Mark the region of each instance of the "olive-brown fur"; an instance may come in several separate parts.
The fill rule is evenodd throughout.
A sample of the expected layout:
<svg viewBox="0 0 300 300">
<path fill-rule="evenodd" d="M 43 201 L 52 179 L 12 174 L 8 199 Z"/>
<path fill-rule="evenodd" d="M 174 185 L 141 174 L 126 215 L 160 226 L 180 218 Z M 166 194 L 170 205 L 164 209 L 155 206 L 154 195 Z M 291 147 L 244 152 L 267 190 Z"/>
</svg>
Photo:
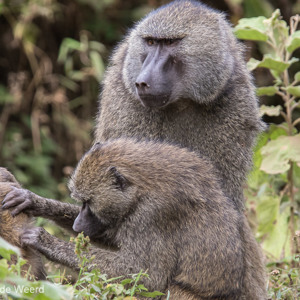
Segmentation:
<svg viewBox="0 0 300 300">
<path fill-rule="evenodd" d="M 213 167 L 207 160 L 187 150 L 170 145 L 151 142 L 138 142 L 128 139 L 122 139 L 96 145 L 80 160 L 69 184 L 71 196 L 83 203 L 83 208 L 89 206 L 93 218 L 97 218 L 100 224 L 98 228 L 100 240 L 105 242 L 106 247 L 92 246 L 90 254 L 96 257 L 92 262 L 104 273 L 111 277 L 119 276 L 125 274 L 137 273 L 141 270 L 148 270 L 151 280 L 145 280 L 145 285 L 151 290 L 170 291 L 172 300 L 210 299 L 237 300 L 253 300 L 266 299 L 264 267 L 260 250 L 252 234 L 245 217 L 223 193 Z M 74 252 L 74 245 L 55 238 L 41 228 L 26 231 L 22 238 L 23 242 L 43 253 L 49 259 L 79 271 L 78 260 Z"/>
<path fill-rule="evenodd" d="M 22 271 L 24 275 L 30 268 L 30 274 L 34 275 L 35 279 L 46 279 L 43 263 L 42 262 L 40 253 L 35 250 L 31 249 L 27 247 L 23 248 L 21 245 L 20 237 L 24 229 L 31 226 L 31 219 L 25 213 L 21 213 L 13 218 L 9 210 L 3 210 L 0 207 L 0 237 L 1 237 L 13 245 L 16 246 L 20 249 L 22 257 L 27 260 L 27 264 L 22 267 Z M 4 168 L 0 168 L 0 203 L 8 192 L 11 190 L 11 186 L 21 188 L 20 185 L 12 174 Z M 12 262 L 16 263 L 16 259 L 13 255 Z M 9 181 L 10 185 L 7 184 Z"/>
<path fill-rule="evenodd" d="M 251 78 L 243 57 L 244 48 L 233 35 L 231 27 L 226 20 L 224 15 L 196 1 L 175 1 L 152 12 L 143 19 L 131 30 L 114 52 L 103 82 L 103 88 L 99 101 L 99 110 L 95 133 L 95 142 L 103 142 L 111 138 L 128 137 L 164 141 L 188 148 L 207 157 L 213 163 L 221 178 L 222 189 L 235 203 L 240 210 L 244 210 L 244 201 L 242 189 L 245 177 L 252 164 L 252 150 L 256 137 L 263 127 L 259 114 L 257 100 Z M 173 62 L 182 66 L 175 82 L 169 82 L 173 87 L 170 103 L 162 108 L 153 109 L 142 105 L 136 90 L 136 81 L 143 67 L 143 62 L 148 50 L 145 38 L 156 40 L 179 40 L 172 52 Z"/>
</svg>

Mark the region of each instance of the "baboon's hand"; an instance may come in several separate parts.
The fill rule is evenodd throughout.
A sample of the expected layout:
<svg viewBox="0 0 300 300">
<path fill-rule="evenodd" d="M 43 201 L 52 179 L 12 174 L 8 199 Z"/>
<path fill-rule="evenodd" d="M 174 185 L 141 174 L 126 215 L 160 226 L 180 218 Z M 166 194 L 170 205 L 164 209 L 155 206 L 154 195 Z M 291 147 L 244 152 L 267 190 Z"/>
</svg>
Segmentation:
<svg viewBox="0 0 300 300">
<path fill-rule="evenodd" d="M 21 246 L 24 247 L 30 247 L 38 251 L 51 261 L 60 263 L 69 267 L 77 271 L 80 271 L 78 266 L 79 262 L 77 257 L 74 251 L 74 244 L 63 241 L 48 233 L 45 229 L 40 227 L 35 228 L 29 228 L 24 230 L 20 238 Z"/>
<path fill-rule="evenodd" d="M 24 211 L 24 212 L 29 209 L 33 209 L 34 203 L 32 200 L 31 194 L 33 194 L 28 190 L 24 189 L 15 187 L 13 184 L 10 184 L 10 189 L 9 191 L 4 198 L 2 202 L 2 209 L 14 208 L 11 212 L 12 215 L 15 216 Z M 9 183 L 1 183 L 0 181 L 0 191 L 1 191 L 4 184 L 9 185 Z M 6 189 L 9 187 L 5 187 Z"/>
<path fill-rule="evenodd" d="M 24 230 L 20 238 L 22 248 L 27 246 L 38 250 L 41 249 L 43 243 L 47 236 L 51 236 L 44 228 L 40 227 L 37 227 L 33 228 L 29 228 Z"/>
</svg>

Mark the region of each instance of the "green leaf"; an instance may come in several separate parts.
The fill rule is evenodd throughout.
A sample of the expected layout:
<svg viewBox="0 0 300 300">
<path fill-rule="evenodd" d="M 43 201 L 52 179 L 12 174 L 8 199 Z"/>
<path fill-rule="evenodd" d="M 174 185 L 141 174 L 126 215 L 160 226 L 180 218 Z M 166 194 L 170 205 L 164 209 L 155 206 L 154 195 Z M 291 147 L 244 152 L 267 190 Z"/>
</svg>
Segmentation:
<svg viewBox="0 0 300 300">
<path fill-rule="evenodd" d="M 80 71 L 70 71 L 68 74 L 69 77 L 73 80 L 78 81 L 82 81 L 84 78 L 86 74 L 84 72 Z"/>
<path fill-rule="evenodd" d="M 151 297 L 149 298 L 154 298 L 158 296 L 162 296 L 166 294 L 156 291 L 154 292 L 143 292 L 139 293 L 139 295 L 147 298 Z"/>
<path fill-rule="evenodd" d="M 102 58 L 99 53 L 95 51 L 91 51 L 90 54 L 91 62 L 92 66 L 95 70 L 97 78 L 99 81 L 101 80 L 105 69 L 104 64 Z"/>
<path fill-rule="evenodd" d="M 96 41 L 90 41 L 89 43 L 90 49 L 94 50 L 100 53 L 105 52 L 105 45 Z"/>
<path fill-rule="evenodd" d="M 50 299 L 60 299 L 64 300 L 73 299 L 73 295 L 74 291 L 72 286 L 65 285 L 61 285 L 53 284 L 49 282 L 45 281 L 41 281 L 40 284 L 40 285 L 44 290 L 44 294 L 42 294 L 46 296 Z"/>
<path fill-rule="evenodd" d="M 62 42 L 59 50 L 58 59 L 59 62 L 64 62 L 64 61 L 67 57 L 69 52 L 73 50 L 80 50 L 81 46 L 81 43 L 78 41 L 71 38 L 65 38 Z"/>
<path fill-rule="evenodd" d="M 257 217 L 259 226 L 258 227 L 258 233 L 262 236 L 271 231 L 273 227 L 274 223 L 278 217 L 279 213 L 280 199 L 280 197 L 272 195 L 265 195 L 265 194 L 260 197 L 260 201 L 257 207 Z"/>
<path fill-rule="evenodd" d="M 262 61 L 261 61 L 251 58 L 247 64 L 248 69 L 251 71 L 258 67 L 262 67 L 279 72 L 283 72 L 284 71 L 294 63 L 300 60 L 296 58 L 293 58 L 287 62 L 282 61 L 278 59 L 273 58 L 271 55 L 272 54 L 267 54 L 265 55 L 264 56 Z"/>
<path fill-rule="evenodd" d="M 261 149 L 261 153 L 263 157 L 260 169 L 265 172 L 269 174 L 278 174 L 286 172 L 290 168 L 289 161 L 300 163 L 300 134 L 293 136 L 280 136 L 275 140 L 271 141 L 265 146 Z"/>
<path fill-rule="evenodd" d="M 294 75 L 294 80 L 298 82 L 300 81 L 300 71 L 298 72 Z"/>
<path fill-rule="evenodd" d="M 263 41 L 267 41 L 268 37 L 266 33 L 267 29 L 264 23 L 265 17 L 261 16 L 260 17 L 250 18 L 243 18 L 239 20 L 238 25 L 234 28 L 234 32 L 237 37 L 237 38 L 241 39 L 250 40 Z"/>
<path fill-rule="evenodd" d="M 9 268 L 8 263 L 6 259 L 0 259 L 0 279 L 5 279 L 3 278 L 7 277 L 7 275 L 9 272 L 8 268 L 8 266 Z"/>
<path fill-rule="evenodd" d="M 289 53 L 291 53 L 296 50 L 296 49 L 300 47 L 300 31 L 298 30 L 299 31 L 295 31 L 289 38 L 286 48 Z"/>
<path fill-rule="evenodd" d="M 274 221 L 273 228 L 264 240 L 262 246 L 264 250 L 278 260 L 282 257 L 282 253 L 285 257 L 289 255 L 289 253 L 283 253 L 283 249 L 287 247 L 285 247 L 289 242 L 290 238 L 289 237 L 288 230 L 289 208 L 285 209 L 283 213 L 279 214 L 277 219 L 278 220 Z"/>
<path fill-rule="evenodd" d="M 121 281 L 121 284 L 124 285 L 128 284 L 132 282 L 132 279 L 123 279 L 125 280 Z"/>
<path fill-rule="evenodd" d="M 247 68 L 251 71 L 252 71 L 258 67 L 258 65 L 262 62 L 253 58 L 249 58 L 251 59 L 247 62 Z"/>
<path fill-rule="evenodd" d="M 260 109 L 260 113 L 261 117 L 262 115 L 275 116 L 279 116 L 280 114 L 280 110 L 281 112 L 282 108 L 280 105 L 276 106 L 269 106 L 261 105 Z"/>
<path fill-rule="evenodd" d="M 278 90 L 278 87 L 274 86 L 269 86 L 265 87 L 260 87 L 256 89 L 256 92 L 257 96 L 262 96 L 264 95 L 271 96 L 275 95 Z"/>
<path fill-rule="evenodd" d="M 16 255 L 20 256 L 20 250 L 16 247 L 12 245 L 2 238 L 0 236 L 0 255 L 4 258 L 8 260 L 10 260 L 10 255 L 13 254 L 18 254 Z"/>
<path fill-rule="evenodd" d="M 300 97 L 300 86 L 289 86 L 285 89 L 292 95 L 298 97 Z"/>
</svg>

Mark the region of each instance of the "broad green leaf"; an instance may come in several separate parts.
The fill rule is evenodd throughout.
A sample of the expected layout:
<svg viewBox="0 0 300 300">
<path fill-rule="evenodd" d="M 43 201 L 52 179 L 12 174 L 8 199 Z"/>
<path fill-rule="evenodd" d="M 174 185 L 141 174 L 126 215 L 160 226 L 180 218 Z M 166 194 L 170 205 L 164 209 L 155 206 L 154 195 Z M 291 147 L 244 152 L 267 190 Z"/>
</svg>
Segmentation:
<svg viewBox="0 0 300 300">
<path fill-rule="evenodd" d="M 281 136 L 276 139 L 271 141 L 265 146 L 261 149 L 262 157 L 263 155 L 262 163 L 260 169 L 265 172 L 269 174 L 278 174 L 286 172 L 290 168 L 289 161 L 292 161 L 298 163 L 300 162 L 300 134 L 293 136 Z"/>
<path fill-rule="evenodd" d="M 297 72 L 294 76 L 294 80 L 298 82 L 300 81 L 300 72 Z"/>
<path fill-rule="evenodd" d="M 289 37 L 288 43 L 286 47 L 287 51 L 290 53 L 291 53 L 296 50 L 296 49 L 300 47 L 300 30 L 299 30 L 295 32 Z"/>
<path fill-rule="evenodd" d="M 288 68 L 293 62 L 295 62 L 294 60 L 287 63 L 279 60 L 277 59 L 272 58 L 270 54 L 266 54 L 261 62 L 258 66 L 259 67 L 263 67 L 277 71 L 282 72 Z"/>
<path fill-rule="evenodd" d="M 260 87 L 256 89 L 256 92 L 257 96 L 262 96 L 264 95 L 271 96 L 275 95 L 278 90 L 278 87 L 274 86 L 269 86 L 265 87 Z"/>
<path fill-rule="evenodd" d="M 273 226 L 279 215 L 280 197 L 271 195 L 262 195 L 264 196 L 260 197 L 260 201 L 257 207 L 257 217 L 259 226 L 258 227 L 258 233 L 262 236 L 271 231 L 272 231 Z"/>
<path fill-rule="evenodd" d="M 262 61 L 257 60 L 253 58 L 249 58 L 251 59 L 247 62 L 247 69 L 248 67 L 249 71 L 252 71 L 258 67 L 261 62 Z"/>
<path fill-rule="evenodd" d="M 278 59 L 273 58 L 270 54 L 265 54 L 262 61 L 259 61 L 252 58 L 249 61 L 247 65 L 248 69 L 251 71 L 258 67 L 262 67 L 267 68 L 271 70 L 274 70 L 278 72 L 282 72 L 286 70 L 291 65 L 296 62 L 300 60 L 296 58 L 293 58 L 287 62 L 282 61 Z"/>
<path fill-rule="evenodd" d="M 280 110 L 281 112 L 282 108 L 280 105 L 276 106 L 269 106 L 261 105 L 260 109 L 260 113 L 261 117 L 262 115 L 275 116 L 279 116 L 280 114 Z"/>
<path fill-rule="evenodd" d="M 298 97 L 300 97 L 300 86 L 289 86 L 285 89 L 292 95 Z"/>
<path fill-rule="evenodd" d="M 234 32 L 239 39 L 251 40 L 262 41 L 267 41 L 268 37 L 266 33 L 267 28 L 266 27 L 264 23 L 265 17 L 261 16 L 260 17 L 250 18 L 243 18 L 239 20 L 238 25 L 234 28 Z"/>
<path fill-rule="evenodd" d="M 286 208 L 283 213 L 279 214 L 277 219 L 274 223 L 272 230 L 267 235 L 263 242 L 262 246 L 265 251 L 273 256 L 273 258 L 280 259 L 283 252 L 284 248 L 287 248 L 285 244 L 289 243 L 288 226 L 289 210 L 290 209 Z M 290 254 L 288 253 L 284 253 L 284 256 L 288 256 Z"/>
</svg>

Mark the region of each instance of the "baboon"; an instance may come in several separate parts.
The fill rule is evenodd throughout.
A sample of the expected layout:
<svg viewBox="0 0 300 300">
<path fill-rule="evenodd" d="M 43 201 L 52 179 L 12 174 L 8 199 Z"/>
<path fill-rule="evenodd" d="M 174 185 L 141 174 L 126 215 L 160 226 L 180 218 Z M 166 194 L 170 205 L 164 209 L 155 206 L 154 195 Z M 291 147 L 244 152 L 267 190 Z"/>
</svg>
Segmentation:
<svg viewBox="0 0 300 300">
<path fill-rule="evenodd" d="M 172 300 L 218 299 L 239 300 L 243 299 L 252 300 L 266 299 L 264 269 L 260 251 L 253 237 L 243 213 L 239 212 L 232 201 L 223 194 L 213 167 L 210 162 L 188 150 L 164 143 L 148 142 L 138 142 L 128 139 L 119 139 L 102 144 L 98 143 L 81 159 L 70 180 L 69 187 L 72 197 L 82 203 L 82 208 L 74 223 L 73 228 L 75 232 L 83 232 L 95 240 L 103 241 L 112 248 L 91 247 L 90 255 L 95 255 L 94 264 L 111 277 L 148 270 L 151 280 L 145 280 L 144 284 L 151 290 L 170 291 Z M 74 245 L 53 237 L 42 228 L 35 228 L 25 231 L 22 237 L 22 243 L 39 251 L 52 261 L 59 262 L 78 271 L 78 261 L 74 251 Z M 33 200 L 31 210 L 35 210 Z M 51 202 L 48 211 L 53 209 Z"/>
<path fill-rule="evenodd" d="M 100 97 L 98 118 L 96 123 L 95 142 L 103 142 L 111 138 L 127 137 L 142 138 L 159 141 L 164 141 L 186 147 L 209 158 L 219 173 L 223 190 L 228 197 L 234 201 L 240 210 L 244 210 L 244 200 L 242 186 L 252 163 L 252 148 L 258 134 L 264 127 L 259 117 L 257 101 L 251 77 L 246 67 L 243 55 L 244 48 L 233 35 L 231 27 L 225 19 L 224 15 L 196 1 L 183 0 L 170 3 L 150 13 L 133 28 L 114 52 L 103 82 L 103 89 Z"/>
<path fill-rule="evenodd" d="M 32 275 L 34 275 L 35 279 L 40 279 L 38 280 L 46 279 L 46 273 L 42 262 L 40 253 L 33 249 L 28 247 L 22 247 L 21 244 L 20 237 L 23 231 L 30 226 L 31 220 L 25 213 L 21 213 L 17 216 L 13 217 L 8 210 L 4 210 L 0 207 L 0 237 L 1 237 L 13 245 L 18 247 L 20 249 L 22 257 L 27 260 L 28 263 L 21 267 L 24 274 L 29 270 Z M 13 175 L 4 168 L 0 168 L 0 196 L 1 202 L 13 185 L 18 188 L 22 188 L 21 187 Z M 16 263 L 16 257 L 12 256 L 12 262 Z M 10 185 L 4 184 L 4 183 L 9 181 Z"/>
<path fill-rule="evenodd" d="M 225 19 L 224 15 L 196 1 L 179 0 L 164 6 L 148 15 L 133 28 L 115 51 L 106 72 L 99 104 L 99 110 L 95 132 L 95 142 L 103 142 L 112 138 L 126 137 L 163 141 L 185 147 L 207 157 L 213 163 L 220 179 L 223 191 L 235 204 L 239 210 L 244 211 L 244 200 L 242 186 L 251 164 L 252 149 L 257 135 L 263 128 L 258 112 L 258 107 L 251 76 L 247 70 L 243 57 L 243 48 L 233 35 L 230 26 Z M 66 216 L 63 204 L 61 214 L 66 220 L 60 225 L 64 226 L 68 219 L 72 220 L 73 216 L 79 212 L 77 208 L 71 207 Z M 39 209 L 40 216 L 49 215 L 40 204 Z M 24 190 L 24 198 L 31 193 Z M 40 197 L 40 203 L 45 201 Z M 54 201 L 54 207 L 59 204 Z"/>
<path fill-rule="evenodd" d="M 77 216 L 74 226 L 75 231 L 82 229 L 95 242 L 102 243 L 105 248 L 97 247 L 92 250 L 100 269 L 112 276 L 137 272 L 141 269 L 148 269 L 153 281 L 146 282 L 149 288 L 164 291 L 171 289 L 172 299 L 265 299 L 263 266 L 258 248 L 243 214 L 244 205 L 242 185 L 251 166 L 252 149 L 257 135 L 263 128 L 258 112 L 258 107 L 251 76 L 247 70 L 243 56 L 243 46 L 236 40 L 224 15 L 196 1 L 180 0 L 171 3 L 149 14 L 132 29 L 115 51 L 105 76 L 100 100 L 94 141 L 102 144 L 89 152 L 78 165 L 70 185 L 73 196 L 83 202 L 82 212 L 78 206 L 40 197 L 29 191 L 12 186 L 4 201 L 6 207 L 13 207 L 12 214 L 17 215 L 21 212 L 31 215 L 45 217 L 70 230 Z M 39 228 L 27 230 L 22 239 L 23 243 L 36 249 L 50 259 L 77 269 L 77 262 L 72 245 L 59 240 Z M 120 137 L 154 141 L 140 144 L 123 140 L 102 145 L 106 142 Z M 106 170 L 99 168 L 109 161 L 108 156 L 115 164 Z M 106 149 L 115 153 L 100 155 Z M 177 148 L 171 143 L 196 152 Z M 130 156 L 123 152 L 123 146 L 129 151 Z M 207 158 L 201 159 L 195 153 Z"/>
</svg>

